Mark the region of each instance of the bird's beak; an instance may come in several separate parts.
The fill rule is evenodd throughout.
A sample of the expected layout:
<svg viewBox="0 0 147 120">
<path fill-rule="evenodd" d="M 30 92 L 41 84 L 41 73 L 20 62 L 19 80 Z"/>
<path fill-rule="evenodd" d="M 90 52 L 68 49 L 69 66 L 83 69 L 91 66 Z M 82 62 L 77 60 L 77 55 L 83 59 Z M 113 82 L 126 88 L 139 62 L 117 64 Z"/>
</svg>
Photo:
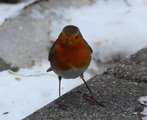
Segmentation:
<svg viewBox="0 0 147 120">
<path fill-rule="evenodd" d="M 67 45 L 71 45 L 72 43 L 72 41 L 71 41 L 67 39 L 63 41 L 63 44 L 67 46 Z"/>
</svg>

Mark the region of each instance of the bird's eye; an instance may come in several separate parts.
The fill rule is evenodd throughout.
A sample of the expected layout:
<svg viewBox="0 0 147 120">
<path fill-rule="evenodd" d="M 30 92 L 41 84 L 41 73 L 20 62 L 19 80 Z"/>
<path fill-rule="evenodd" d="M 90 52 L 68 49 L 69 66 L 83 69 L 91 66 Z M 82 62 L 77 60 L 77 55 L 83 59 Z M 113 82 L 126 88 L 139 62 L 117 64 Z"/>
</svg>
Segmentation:
<svg viewBox="0 0 147 120">
<path fill-rule="evenodd" d="M 78 35 L 74 38 L 77 39 L 78 39 Z"/>
</svg>

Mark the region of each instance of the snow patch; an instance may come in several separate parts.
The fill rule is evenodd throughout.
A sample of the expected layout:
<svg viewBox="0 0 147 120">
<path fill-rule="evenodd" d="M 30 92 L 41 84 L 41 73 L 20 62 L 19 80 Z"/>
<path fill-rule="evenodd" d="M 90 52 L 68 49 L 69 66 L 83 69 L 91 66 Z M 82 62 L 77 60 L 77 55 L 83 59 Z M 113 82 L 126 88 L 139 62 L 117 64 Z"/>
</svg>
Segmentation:
<svg viewBox="0 0 147 120">
<path fill-rule="evenodd" d="M 37 0 L 25 0 L 17 4 L 10 4 L 0 3 L 0 25 L 2 25 L 2 23 L 6 20 L 10 18 L 14 18 L 15 16 L 19 15 L 22 10 L 27 6 L 35 2 L 35 1 L 39 1 Z"/>
<path fill-rule="evenodd" d="M 52 21 L 52 34 L 51 32 L 52 39 L 56 39 L 58 34 L 59 34 L 65 25 L 71 24 L 75 25 L 79 27 L 86 41 L 90 44 L 93 49 L 94 52 L 93 57 L 97 60 L 99 60 L 103 62 L 107 62 L 112 60 L 114 59 L 112 58 L 117 56 L 123 58 L 127 57 L 132 54 L 136 52 L 140 49 L 147 46 L 147 39 L 146 41 L 147 35 L 146 33 L 147 29 L 147 23 L 146 25 L 147 17 L 147 5 L 141 0 L 127 0 L 131 6 L 127 6 L 125 2 L 123 0 L 121 1 L 113 1 L 107 0 L 109 1 L 98 1 L 94 4 L 93 5 L 80 8 L 75 8 L 71 7 L 67 9 L 57 10 L 56 11 L 56 12 L 60 19 Z"/>
<path fill-rule="evenodd" d="M 143 105 L 147 106 L 147 96 L 144 96 L 140 97 L 138 101 Z M 147 107 L 144 107 L 144 110 L 140 113 L 145 117 L 142 117 L 142 120 L 147 120 Z"/>
</svg>

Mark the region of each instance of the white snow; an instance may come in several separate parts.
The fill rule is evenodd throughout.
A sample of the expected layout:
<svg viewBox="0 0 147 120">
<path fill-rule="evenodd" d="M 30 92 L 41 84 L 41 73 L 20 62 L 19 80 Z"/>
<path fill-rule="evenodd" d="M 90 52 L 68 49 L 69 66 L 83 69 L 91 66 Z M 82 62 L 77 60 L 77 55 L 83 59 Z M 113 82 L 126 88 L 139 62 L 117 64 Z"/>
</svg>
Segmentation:
<svg viewBox="0 0 147 120">
<path fill-rule="evenodd" d="M 143 116 L 145 117 L 142 117 L 142 120 L 147 120 L 147 116 Z"/>
<path fill-rule="evenodd" d="M 147 96 L 143 96 L 138 99 L 138 100 L 142 105 L 147 106 Z M 147 107 L 144 107 L 144 110 L 140 113 L 145 117 L 142 117 L 142 120 L 147 120 Z"/>
<path fill-rule="evenodd" d="M 147 27 L 147 4 L 145 4 L 146 0 L 128 0 L 130 7 L 126 5 L 126 3 L 122 0 L 109 0 L 105 1 L 101 0 L 99 1 L 94 4 L 95 5 L 83 7 L 79 9 L 75 8 L 70 8 L 66 9 L 58 10 L 56 12 L 61 19 L 52 22 L 52 27 L 50 28 L 54 28 L 52 31 L 52 35 L 53 39 L 56 39 L 58 34 L 62 29 L 65 25 L 71 24 L 75 25 L 79 27 L 84 37 L 92 47 L 94 51 L 93 55 L 95 59 L 99 59 L 104 62 L 110 61 L 114 57 L 118 55 L 121 57 L 126 57 L 144 47 L 147 46 L 147 33 L 146 35 Z"/>
<path fill-rule="evenodd" d="M 49 63 L 45 60 L 44 62 L 36 64 L 35 66 L 29 69 L 21 69 L 17 72 L 16 73 L 9 70 L 7 71 L 0 72 L 0 120 L 19 120 L 25 117 L 40 108 L 56 99 L 59 95 L 58 90 L 58 77 L 52 72 L 47 73 L 46 71 L 49 67 Z M 75 79 L 65 79 L 61 82 L 62 86 L 62 94 L 66 93 L 67 92 L 77 86 L 83 83 L 79 78 Z M 9 113 L 7 114 L 3 114 L 7 112 Z"/>
<path fill-rule="evenodd" d="M 147 116 L 147 107 L 145 107 L 143 111 L 140 113 Z"/>
<path fill-rule="evenodd" d="M 45 18 L 43 14 L 39 11 L 35 10 L 32 10 L 32 13 L 30 15 L 33 19 L 37 20 L 44 19 Z"/>
<path fill-rule="evenodd" d="M 20 14 L 21 10 L 24 10 L 22 9 L 29 5 L 35 2 L 35 1 L 39 1 L 37 0 L 24 0 L 19 3 L 17 4 L 10 4 L 0 3 L 0 25 L 2 25 L 2 24 L 6 19 L 13 18 L 19 14 Z"/>
<path fill-rule="evenodd" d="M 147 33 L 146 35 L 147 27 L 147 0 L 128 0 L 129 5 L 124 2 L 124 0 L 110 0 L 104 1 L 98 0 L 95 4 L 79 8 L 58 9 L 55 11 L 61 19 L 53 20 L 51 28 L 52 28 L 52 39 L 56 39 L 59 34 L 65 25 L 69 24 L 73 24 L 79 27 L 84 37 L 92 47 L 94 51 L 93 57 L 98 60 L 99 59 L 104 62 L 110 61 L 115 55 L 119 55 L 119 53 L 121 57 L 126 57 L 131 54 L 146 46 L 147 46 Z M 19 120 L 25 117 L 40 108 L 57 98 L 58 98 L 58 79 L 56 75 L 52 72 L 46 73 L 47 68 L 49 67 L 49 63 L 46 60 L 41 63 L 37 63 L 34 67 L 30 68 L 20 69 L 18 72 L 14 73 L 10 71 L 6 71 L 0 72 L 0 120 Z M 0 24 L 7 18 L 16 16 L 24 6 L 25 3 L 21 3 L 17 5 L 11 5 L 0 4 Z M 83 83 L 79 78 L 72 80 L 66 80 L 66 79 L 62 81 L 62 94 L 63 94 L 77 86 Z M 35 18 L 38 15 L 40 19 L 44 18 L 38 13 L 34 12 L 31 16 Z M 86 80 L 92 76 L 87 71 L 85 75 Z M 91 67 L 97 69 L 95 63 L 92 62 Z M 142 113 L 142 114 L 146 113 L 146 107 Z M 7 112 L 9 114 L 2 114 Z M 145 117 L 142 119 L 147 120 Z"/>
</svg>

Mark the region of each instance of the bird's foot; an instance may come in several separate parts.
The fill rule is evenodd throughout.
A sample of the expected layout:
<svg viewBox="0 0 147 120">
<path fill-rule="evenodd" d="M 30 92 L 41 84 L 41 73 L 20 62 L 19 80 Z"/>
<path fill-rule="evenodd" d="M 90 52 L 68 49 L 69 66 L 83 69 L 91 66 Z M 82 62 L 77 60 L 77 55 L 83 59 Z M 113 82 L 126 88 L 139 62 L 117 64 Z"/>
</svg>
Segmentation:
<svg viewBox="0 0 147 120">
<path fill-rule="evenodd" d="M 69 106 L 65 105 L 63 100 L 60 100 L 59 103 L 59 109 L 61 109 L 67 111 L 67 107 Z"/>
<path fill-rule="evenodd" d="M 99 106 L 105 107 L 104 103 L 106 102 L 101 101 L 97 101 L 97 99 L 93 96 L 85 94 L 84 93 L 83 97 L 88 100 L 98 105 Z"/>
</svg>

